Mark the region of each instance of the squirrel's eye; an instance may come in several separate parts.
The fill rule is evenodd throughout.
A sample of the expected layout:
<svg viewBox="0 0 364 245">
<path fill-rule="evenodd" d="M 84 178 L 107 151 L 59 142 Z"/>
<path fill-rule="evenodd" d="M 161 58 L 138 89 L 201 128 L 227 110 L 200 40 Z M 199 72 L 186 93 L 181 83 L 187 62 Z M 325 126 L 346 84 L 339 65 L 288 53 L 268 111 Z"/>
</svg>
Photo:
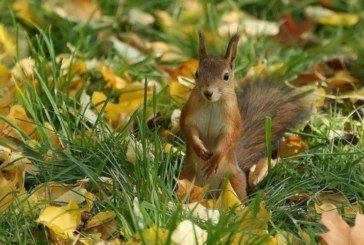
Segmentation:
<svg viewBox="0 0 364 245">
<path fill-rule="evenodd" d="M 198 72 L 196 70 L 195 74 L 195 78 L 198 79 Z"/>
<path fill-rule="evenodd" d="M 229 78 L 229 73 L 226 72 L 224 75 L 224 78 L 223 78 L 226 82 Z"/>
</svg>

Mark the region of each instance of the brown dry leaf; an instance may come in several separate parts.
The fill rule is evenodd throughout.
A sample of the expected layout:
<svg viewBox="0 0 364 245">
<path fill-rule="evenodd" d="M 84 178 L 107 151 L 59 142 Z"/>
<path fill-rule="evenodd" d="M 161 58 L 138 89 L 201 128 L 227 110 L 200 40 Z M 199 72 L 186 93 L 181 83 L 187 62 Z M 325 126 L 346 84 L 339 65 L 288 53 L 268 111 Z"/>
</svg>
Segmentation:
<svg viewBox="0 0 364 245">
<path fill-rule="evenodd" d="M 27 116 L 24 108 L 20 105 L 15 105 L 10 108 L 10 112 L 7 116 L 8 120 L 10 121 L 23 131 L 26 135 L 36 137 L 36 135 L 32 135 L 32 134 L 36 128 L 36 127 L 33 121 Z M 2 123 L 1 125 L 0 123 L 0 137 L 3 136 L 8 136 L 20 139 L 22 138 L 21 134 L 10 125 L 6 123 Z"/>
<path fill-rule="evenodd" d="M 89 220 L 86 224 L 85 228 L 85 232 L 90 234 L 93 233 L 100 233 L 102 239 L 107 239 L 112 236 L 113 233 L 117 231 L 116 223 L 115 221 L 116 213 L 113 211 L 104 211 L 106 212 L 101 212 L 97 214 Z"/>
<path fill-rule="evenodd" d="M 317 82 L 321 80 L 323 78 L 316 73 L 300 73 L 302 74 L 298 74 L 296 78 L 292 81 L 292 84 L 296 86 L 302 86 Z"/>
<path fill-rule="evenodd" d="M 283 141 L 282 140 L 279 149 L 278 156 L 283 157 L 287 157 L 301 153 L 308 149 L 308 145 L 302 140 L 300 136 L 294 135 L 286 137 L 285 137 Z"/>
<path fill-rule="evenodd" d="M 292 14 L 289 13 L 284 15 L 284 20 L 283 24 L 280 25 L 279 30 L 278 37 L 280 41 L 284 44 L 292 45 L 296 45 L 301 43 L 305 43 L 307 41 L 304 34 L 306 33 L 312 28 L 313 24 L 310 20 L 306 20 L 298 24 L 293 19 Z"/>
<path fill-rule="evenodd" d="M 206 191 L 207 186 L 203 187 L 200 187 L 195 185 L 188 180 L 186 179 L 181 179 L 183 180 L 178 180 L 178 188 L 176 194 L 179 201 L 184 202 L 188 199 L 190 203 L 196 202 L 197 201 L 201 201 Z"/>
<path fill-rule="evenodd" d="M 349 226 L 338 213 L 335 209 L 334 211 L 326 212 L 323 213 L 319 223 L 325 225 L 329 232 L 319 234 L 324 240 L 328 245 L 344 244 L 359 245 L 364 244 L 364 236 L 363 232 L 364 228 L 364 215 L 360 214 L 357 214 L 354 227 Z"/>
<path fill-rule="evenodd" d="M 101 14 L 101 9 L 99 5 L 96 1 L 92 0 L 66 0 L 64 1 L 50 1 L 43 3 L 43 7 L 48 9 L 50 11 L 54 12 L 59 15 L 59 16 L 68 20 L 79 22 L 99 21 L 101 18 L 102 12 Z"/>
<path fill-rule="evenodd" d="M 359 81 L 358 79 L 354 77 L 346 70 L 340 70 L 336 72 L 335 72 L 334 76 L 328 80 L 328 86 L 331 88 L 343 90 L 356 88 L 355 87 L 355 86 Z"/>
<path fill-rule="evenodd" d="M 249 173 L 249 185 L 250 187 L 254 187 L 260 183 L 268 174 L 268 158 L 262 158 L 264 159 L 259 160 L 257 164 L 252 166 Z M 277 163 L 277 159 L 271 159 L 271 167 L 275 167 L 276 163 Z"/>
</svg>

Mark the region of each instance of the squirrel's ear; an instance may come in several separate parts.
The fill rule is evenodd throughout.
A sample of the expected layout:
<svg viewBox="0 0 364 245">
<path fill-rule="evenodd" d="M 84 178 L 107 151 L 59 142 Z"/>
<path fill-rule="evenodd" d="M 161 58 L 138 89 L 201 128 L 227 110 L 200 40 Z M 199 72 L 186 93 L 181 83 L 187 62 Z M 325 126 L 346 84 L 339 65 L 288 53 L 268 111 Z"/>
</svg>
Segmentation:
<svg viewBox="0 0 364 245">
<path fill-rule="evenodd" d="M 240 37 L 240 35 L 238 34 L 234 34 L 236 35 L 233 35 L 229 42 L 225 55 L 225 59 L 228 61 L 232 68 L 234 67 L 236 58 L 237 56 L 237 47 Z"/>
<path fill-rule="evenodd" d="M 199 57 L 200 59 L 207 55 L 205 43 L 205 38 L 203 33 L 202 30 L 198 30 L 199 44 Z"/>
</svg>

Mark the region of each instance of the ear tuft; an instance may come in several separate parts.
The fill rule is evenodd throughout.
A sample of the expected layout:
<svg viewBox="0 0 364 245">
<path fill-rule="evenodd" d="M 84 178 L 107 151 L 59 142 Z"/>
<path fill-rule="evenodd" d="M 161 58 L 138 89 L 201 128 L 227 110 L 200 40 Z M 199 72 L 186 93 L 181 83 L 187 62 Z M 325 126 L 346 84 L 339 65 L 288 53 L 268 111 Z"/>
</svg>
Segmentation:
<svg viewBox="0 0 364 245">
<path fill-rule="evenodd" d="M 237 32 L 236 34 L 232 36 L 229 42 L 225 55 L 225 59 L 231 64 L 232 68 L 234 67 L 237 55 L 237 47 L 240 37 L 240 36 Z"/>
<path fill-rule="evenodd" d="M 207 54 L 205 42 L 205 37 L 203 32 L 200 28 L 200 30 L 198 30 L 199 44 L 199 57 L 200 59 L 206 56 Z"/>
</svg>

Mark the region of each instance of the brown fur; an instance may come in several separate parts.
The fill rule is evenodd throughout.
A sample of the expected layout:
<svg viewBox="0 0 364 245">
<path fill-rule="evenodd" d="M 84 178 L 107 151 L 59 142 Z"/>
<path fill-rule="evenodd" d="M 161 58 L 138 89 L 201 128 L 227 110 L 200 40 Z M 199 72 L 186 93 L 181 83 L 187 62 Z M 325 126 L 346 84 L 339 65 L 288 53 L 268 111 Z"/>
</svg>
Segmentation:
<svg viewBox="0 0 364 245">
<path fill-rule="evenodd" d="M 243 96 L 241 96 L 239 102 L 241 115 L 245 120 L 242 128 L 243 134 L 236 146 L 236 152 L 240 167 L 245 171 L 249 169 L 252 165 L 256 164 L 258 160 L 266 156 L 266 140 L 265 123 L 266 117 L 271 117 L 272 121 L 271 129 L 272 151 L 277 150 L 279 141 L 287 130 L 293 128 L 302 123 L 309 118 L 311 110 L 311 103 L 309 97 L 300 95 L 297 91 L 291 89 L 281 83 L 265 80 L 267 81 L 256 81 L 246 86 Z"/>
<path fill-rule="evenodd" d="M 304 100 L 295 93 L 282 86 L 275 83 L 254 83 L 247 86 L 245 93 L 241 98 L 239 104 L 235 93 L 234 78 L 234 66 L 237 55 L 237 47 L 239 36 L 235 35 L 231 38 L 224 56 L 215 56 L 207 54 L 203 34 L 199 31 L 199 49 L 200 61 L 197 73 L 196 85 L 182 110 L 180 124 L 182 133 L 185 138 L 187 146 L 185 164 L 180 178 L 189 180 L 200 186 L 208 184 L 211 189 L 219 189 L 226 178 L 230 178 L 230 183 L 241 200 L 246 200 L 246 177 L 244 171 L 265 155 L 265 131 L 264 124 L 266 116 L 270 116 L 272 120 L 272 134 L 274 144 L 278 141 L 286 130 L 307 118 L 309 111 L 307 106 L 303 106 Z M 227 80 L 225 74 L 229 75 Z"/>
</svg>

